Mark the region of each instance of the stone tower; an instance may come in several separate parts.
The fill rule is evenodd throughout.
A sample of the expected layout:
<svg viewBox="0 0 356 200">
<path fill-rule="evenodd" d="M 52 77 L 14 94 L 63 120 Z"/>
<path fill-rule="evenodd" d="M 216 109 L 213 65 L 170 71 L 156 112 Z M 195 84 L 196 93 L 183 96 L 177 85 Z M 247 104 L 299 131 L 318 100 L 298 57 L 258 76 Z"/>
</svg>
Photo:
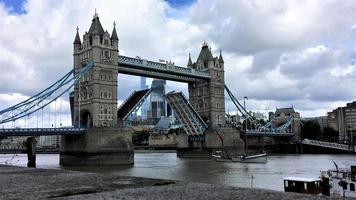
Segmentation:
<svg viewBox="0 0 356 200">
<path fill-rule="evenodd" d="M 82 43 L 77 29 L 77 33 L 73 45 L 74 68 L 76 73 L 81 68 L 91 61 L 95 62 L 93 69 L 77 84 L 75 85 L 74 92 L 74 125 L 78 125 L 90 127 L 115 127 L 117 124 L 117 115 L 116 111 L 117 107 L 117 79 L 118 71 L 117 67 L 118 55 L 118 37 L 116 31 L 115 22 L 111 36 L 108 32 L 104 30 L 101 24 L 97 12 L 93 17 L 91 25 L 88 32 L 84 32 L 83 41 Z"/>
<path fill-rule="evenodd" d="M 94 61 L 94 65 L 87 75 L 80 80 L 74 87 L 71 98 L 71 106 L 73 125 L 77 126 L 79 125 L 88 127 L 85 134 L 81 135 L 65 135 L 61 136 L 60 152 L 60 165 L 66 166 L 105 165 L 110 165 L 133 164 L 134 158 L 132 143 L 132 130 L 122 127 L 117 127 L 117 86 L 118 64 L 118 38 L 115 27 L 115 24 L 111 35 L 103 29 L 98 16 L 95 12 L 89 31 L 85 32 L 82 43 L 77 30 L 73 46 L 74 68 L 76 73 L 89 62 Z"/>
<path fill-rule="evenodd" d="M 177 155 L 181 157 L 188 157 L 200 155 L 200 156 L 204 155 L 210 157 L 213 150 L 224 148 L 230 152 L 240 153 L 243 149 L 243 141 L 241 140 L 239 131 L 230 125 L 226 125 L 225 114 L 225 103 L 224 99 L 225 97 L 224 92 L 225 88 L 224 71 L 224 61 L 220 50 L 220 57 L 213 57 L 211 50 L 206 42 L 204 42 L 197 60 L 193 63 L 190 55 L 189 54 L 188 68 L 209 73 L 211 78 L 210 80 L 199 79 L 192 83 L 189 83 L 188 87 L 189 95 L 189 101 L 197 112 L 207 124 L 208 128 L 204 133 L 204 141 L 189 141 L 187 134 L 178 134 L 177 139 Z"/>
<path fill-rule="evenodd" d="M 214 58 L 206 42 L 204 42 L 197 60 L 195 63 L 192 62 L 189 54 L 188 67 L 196 70 L 209 72 L 211 77 L 210 81 L 199 80 L 194 83 L 189 83 L 188 87 L 189 93 L 189 100 L 190 102 L 198 113 L 207 123 L 210 128 L 216 128 L 225 125 L 225 113 L 224 90 L 224 62 L 220 51 L 220 58 L 216 57 Z"/>
</svg>

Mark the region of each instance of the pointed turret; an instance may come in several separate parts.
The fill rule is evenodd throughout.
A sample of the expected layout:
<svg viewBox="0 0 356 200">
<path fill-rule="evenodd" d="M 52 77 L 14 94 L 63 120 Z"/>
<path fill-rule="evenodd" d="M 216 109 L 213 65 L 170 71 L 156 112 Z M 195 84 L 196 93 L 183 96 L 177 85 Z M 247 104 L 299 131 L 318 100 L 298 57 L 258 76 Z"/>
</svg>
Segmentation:
<svg viewBox="0 0 356 200">
<path fill-rule="evenodd" d="M 187 66 L 189 67 L 193 67 L 193 64 L 191 58 L 191 53 L 189 53 L 189 57 Z"/>
<path fill-rule="evenodd" d="M 93 15 L 92 23 L 88 32 L 89 34 L 94 35 L 103 35 L 105 32 L 101 24 L 97 13 L 95 11 L 94 17 Z"/>
<path fill-rule="evenodd" d="M 207 43 L 204 41 L 203 45 L 197 60 L 200 60 L 204 62 L 205 63 L 214 59 L 210 50 Z"/>
<path fill-rule="evenodd" d="M 220 48 L 220 50 L 219 63 L 224 63 L 223 57 L 222 56 L 222 52 Z"/>
<path fill-rule="evenodd" d="M 81 42 L 79 34 L 79 29 L 77 26 L 77 30 L 74 42 L 72 43 L 75 44 L 81 44 Z"/>
<path fill-rule="evenodd" d="M 118 40 L 118 38 L 116 30 L 116 24 L 114 20 L 114 24 L 112 25 L 114 25 L 113 30 L 111 35 L 111 39 L 114 40 Z"/>
<path fill-rule="evenodd" d="M 211 50 L 209 48 L 208 44 L 204 41 L 203 45 L 197 60 L 197 63 L 202 62 L 204 63 L 204 68 L 208 68 L 209 62 L 214 60 L 213 56 L 212 55 Z"/>
</svg>

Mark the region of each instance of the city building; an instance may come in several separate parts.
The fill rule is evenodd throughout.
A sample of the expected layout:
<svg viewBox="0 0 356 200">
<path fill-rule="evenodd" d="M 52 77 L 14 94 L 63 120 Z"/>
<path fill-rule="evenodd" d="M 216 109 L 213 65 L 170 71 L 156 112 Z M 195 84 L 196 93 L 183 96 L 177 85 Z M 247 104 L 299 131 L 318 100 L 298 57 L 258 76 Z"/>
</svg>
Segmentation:
<svg viewBox="0 0 356 200">
<path fill-rule="evenodd" d="M 165 80 L 157 79 L 153 79 L 151 86 L 151 91 L 152 89 L 149 99 L 148 97 L 149 103 L 147 114 L 147 118 L 153 121 L 154 122 L 158 122 L 158 121 L 162 116 L 166 116 L 167 106 L 167 104 L 164 96 L 165 94 L 165 88 L 166 82 Z"/>
<path fill-rule="evenodd" d="M 355 141 L 353 140 L 356 134 L 356 101 L 353 102 L 347 103 L 345 107 L 341 107 L 337 108 L 332 111 L 327 113 L 327 122 L 328 126 L 339 132 L 339 138 L 340 142 L 347 142 L 349 143 Z"/>
<path fill-rule="evenodd" d="M 149 101 L 146 101 L 142 104 L 141 109 L 141 120 L 147 119 L 147 113 L 149 105 Z M 140 90 L 143 90 L 148 89 L 148 85 L 146 83 L 146 77 L 140 77 Z"/>
</svg>

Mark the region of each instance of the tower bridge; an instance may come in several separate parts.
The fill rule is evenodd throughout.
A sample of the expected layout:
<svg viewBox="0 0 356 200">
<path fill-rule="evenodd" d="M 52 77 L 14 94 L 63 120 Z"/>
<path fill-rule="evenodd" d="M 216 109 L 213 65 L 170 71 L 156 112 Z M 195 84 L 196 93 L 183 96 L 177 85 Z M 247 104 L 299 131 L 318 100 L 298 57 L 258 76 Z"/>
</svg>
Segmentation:
<svg viewBox="0 0 356 200">
<path fill-rule="evenodd" d="M 131 135 L 132 129 L 120 125 L 121 121 L 126 119 L 129 113 L 136 109 L 148 95 L 149 91 L 134 92 L 119 109 L 117 104 L 118 92 L 118 73 L 151 77 L 188 83 L 189 99 L 180 92 L 171 92 L 166 95 L 168 103 L 176 112 L 178 118 L 184 130 L 184 134 L 178 134 L 177 155 L 182 156 L 189 155 L 193 152 L 204 152 L 210 154 L 211 150 L 221 148 L 221 139 L 225 148 L 239 152 L 243 147 L 243 142 L 240 137 L 241 129 L 240 125 L 230 123 L 225 114 L 225 89 L 239 111 L 246 118 L 256 124 L 259 130 L 246 133 L 252 136 L 266 133 L 267 128 L 259 125 L 257 121 L 240 104 L 225 84 L 224 60 L 221 51 L 219 57 L 214 57 L 206 42 L 204 42 L 195 63 L 189 54 L 187 67 L 176 66 L 172 63 L 162 63 L 119 55 L 119 40 L 116 30 L 115 23 L 111 34 L 104 30 L 96 12 L 90 27 L 81 39 L 78 28 L 73 45 L 73 70 L 50 87 L 25 101 L 0 112 L 0 124 L 27 117 L 32 114 L 42 110 L 52 102 L 56 100 L 71 88 L 75 89 L 70 98 L 70 102 L 73 128 L 61 128 L 13 129 L 0 129 L 0 136 L 6 136 L 19 134 L 26 135 L 51 135 L 56 134 L 61 135 L 60 150 L 60 165 L 108 165 L 133 164 L 133 152 Z M 273 136 L 273 132 L 269 131 L 270 136 Z M 277 136 L 283 136 L 282 131 Z M 71 79 L 69 75 L 74 75 Z"/>
</svg>

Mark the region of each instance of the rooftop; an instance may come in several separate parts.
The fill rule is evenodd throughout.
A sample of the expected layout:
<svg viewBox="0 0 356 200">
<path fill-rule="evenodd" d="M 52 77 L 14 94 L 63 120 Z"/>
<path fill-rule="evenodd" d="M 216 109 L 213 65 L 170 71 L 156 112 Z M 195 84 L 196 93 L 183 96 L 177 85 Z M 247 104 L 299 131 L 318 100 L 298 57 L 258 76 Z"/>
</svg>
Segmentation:
<svg viewBox="0 0 356 200">
<path fill-rule="evenodd" d="M 300 177 L 287 177 L 283 179 L 289 181 L 305 182 L 310 182 L 321 181 L 321 180 L 320 178 L 316 178 Z"/>
</svg>

